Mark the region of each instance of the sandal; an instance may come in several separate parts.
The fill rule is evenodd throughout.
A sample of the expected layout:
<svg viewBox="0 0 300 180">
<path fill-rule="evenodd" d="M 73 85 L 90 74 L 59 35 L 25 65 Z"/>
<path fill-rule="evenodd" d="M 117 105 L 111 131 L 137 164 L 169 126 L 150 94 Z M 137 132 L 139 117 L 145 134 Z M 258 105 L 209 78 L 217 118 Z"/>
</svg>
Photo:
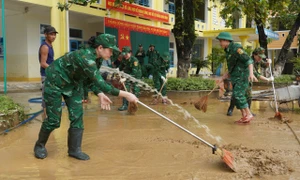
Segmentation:
<svg viewBox="0 0 300 180">
<path fill-rule="evenodd" d="M 237 123 L 244 123 L 244 122 L 246 119 L 246 117 L 242 117 L 242 118 L 234 122 Z"/>
<path fill-rule="evenodd" d="M 240 124 L 245 124 L 250 123 L 251 119 L 252 121 L 254 117 L 252 116 L 249 117 L 245 116 L 247 117 L 243 117 L 239 120 L 234 122 Z"/>
</svg>

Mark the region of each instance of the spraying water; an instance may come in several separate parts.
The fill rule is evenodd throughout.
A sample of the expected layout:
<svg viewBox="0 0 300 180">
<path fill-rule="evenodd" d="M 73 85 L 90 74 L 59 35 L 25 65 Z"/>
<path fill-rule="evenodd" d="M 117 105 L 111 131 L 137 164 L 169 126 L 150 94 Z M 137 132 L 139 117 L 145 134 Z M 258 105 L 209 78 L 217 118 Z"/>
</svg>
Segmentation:
<svg viewBox="0 0 300 180">
<path fill-rule="evenodd" d="M 154 88 L 153 88 L 146 83 L 140 80 L 135 78 L 130 75 L 118 70 L 119 69 L 114 69 L 106 66 L 102 66 L 100 69 L 101 74 L 102 73 L 106 72 L 110 74 L 114 74 L 114 73 L 118 74 L 126 79 L 131 82 L 137 83 L 138 84 L 136 85 L 144 90 L 156 93 L 159 96 L 163 96 Z M 199 120 L 198 120 L 193 116 L 186 110 L 184 108 L 177 104 L 174 104 L 172 100 L 168 98 L 168 100 L 172 106 L 176 107 L 180 110 L 177 111 L 183 114 L 184 114 L 184 119 L 191 119 L 196 123 L 198 128 L 203 128 L 209 137 L 210 137 L 218 142 L 218 143 L 221 142 L 222 138 L 219 136 L 213 136 L 210 132 L 210 128 L 209 130 L 208 126 L 200 124 Z"/>
</svg>

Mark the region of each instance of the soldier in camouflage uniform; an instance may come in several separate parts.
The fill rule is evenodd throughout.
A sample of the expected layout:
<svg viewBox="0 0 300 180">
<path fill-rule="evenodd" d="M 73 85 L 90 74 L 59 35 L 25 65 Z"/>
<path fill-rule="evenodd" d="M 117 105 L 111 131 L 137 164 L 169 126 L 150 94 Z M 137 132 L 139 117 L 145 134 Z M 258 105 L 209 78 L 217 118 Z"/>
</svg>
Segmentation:
<svg viewBox="0 0 300 180">
<path fill-rule="evenodd" d="M 156 61 L 153 63 L 155 71 L 153 73 L 153 77 L 154 85 L 157 91 L 159 92 L 162 87 L 161 93 L 163 97 L 162 99 L 162 103 L 165 104 L 167 103 L 166 96 L 166 84 L 163 83 L 166 81 L 166 74 L 169 68 L 170 68 L 170 64 L 169 59 L 170 61 L 170 56 L 169 52 L 164 52 L 160 58 Z M 164 86 L 164 87 L 161 86 L 165 85 Z"/>
<path fill-rule="evenodd" d="M 257 81 L 253 73 L 253 62 L 251 58 L 245 52 L 240 44 L 234 43 L 231 34 L 227 32 L 221 32 L 217 37 L 220 43 L 220 46 L 225 50 L 227 63 L 228 67 L 228 73 L 223 74 L 223 80 L 230 76 L 233 87 L 233 96 L 236 100 L 236 107 L 241 110 L 242 116 L 243 117 L 239 120 L 235 122 L 239 123 L 248 123 L 254 118 L 250 111 L 248 107 L 246 91 L 249 85 L 249 81 L 253 82 L 253 80 Z"/>
<path fill-rule="evenodd" d="M 107 61 L 112 54 L 112 49 L 118 50 L 119 49 L 115 46 L 116 40 L 115 36 L 108 34 L 103 34 L 96 37 L 91 40 L 91 47 L 68 53 L 54 61 L 46 70 L 45 92 L 44 96 L 46 107 L 47 117 L 42 124 L 34 150 L 35 157 L 42 159 L 47 158 L 47 151 L 45 147 L 46 144 L 51 132 L 55 129 L 60 127 L 62 109 L 61 105 L 63 97 L 68 108 L 70 123 L 70 127 L 68 131 L 68 155 L 80 160 L 88 160 L 89 156 L 81 151 L 81 147 L 83 132 L 83 116 L 82 97 L 80 91 L 82 82 L 89 81 L 91 89 L 99 98 L 101 104 L 101 108 L 105 110 L 110 110 L 111 101 L 103 92 L 111 94 L 115 96 L 125 97 L 129 102 L 136 102 L 138 99 L 133 94 L 113 88 L 103 80 L 96 65 L 95 59 L 102 58 Z"/>
<path fill-rule="evenodd" d="M 141 79 L 142 74 L 141 67 L 139 63 L 139 60 L 133 56 L 132 57 L 132 52 L 130 47 L 126 46 L 122 48 L 122 53 L 124 57 L 123 58 L 119 67 L 119 71 L 123 71 L 128 74 L 137 79 Z M 138 97 L 139 95 L 140 89 L 137 85 L 137 83 L 134 83 L 126 81 L 125 84 L 127 90 L 130 91 L 132 90 L 134 94 Z M 127 110 L 128 106 L 128 102 L 124 97 L 122 106 L 117 110 L 122 111 Z"/>
<path fill-rule="evenodd" d="M 155 46 L 152 44 L 150 44 L 149 48 L 146 54 L 146 55 L 148 58 L 148 63 L 145 67 L 146 71 L 144 76 L 148 77 L 147 78 L 151 75 L 153 75 L 154 68 L 154 64 L 153 63 L 160 58 L 158 57 L 160 56 L 158 51 L 156 49 L 155 51 Z"/>
<path fill-rule="evenodd" d="M 267 68 L 271 62 L 271 59 L 267 59 L 267 61 L 262 60 L 266 58 L 266 57 L 264 53 L 264 48 L 260 47 L 258 48 L 256 48 L 253 52 L 251 58 L 252 59 L 254 63 L 254 67 L 253 72 L 255 77 L 258 79 L 269 82 L 274 80 L 274 78 L 273 77 L 267 78 L 263 76 L 259 73 L 259 66 L 263 68 Z M 247 90 L 247 102 L 249 106 L 249 110 L 251 108 L 252 98 L 252 87 L 253 83 L 251 82 L 249 82 L 249 86 Z M 233 98 L 232 97 L 229 108 L 227 112 L 227 115 L 230 116 L 232 115 L 235 104 L 235 99 Z M 254 115 L 253 112 L 252 114 Z"/>
</svg>

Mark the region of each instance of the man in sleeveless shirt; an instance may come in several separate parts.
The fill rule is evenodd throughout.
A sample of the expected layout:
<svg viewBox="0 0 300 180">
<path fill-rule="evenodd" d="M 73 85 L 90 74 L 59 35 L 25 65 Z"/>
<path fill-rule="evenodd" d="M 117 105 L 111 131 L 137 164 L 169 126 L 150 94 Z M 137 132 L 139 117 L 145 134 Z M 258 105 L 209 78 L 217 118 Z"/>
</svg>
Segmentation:
<svg viewBox="0 0 300 180">
<path fill-rule="evenodd" d="M 55 41 L 57 32 L 54 27 L 50 26 L 48 26 L 44 29 L 45 39 L 42 43 L 39 49 L 39 54 L 40 70 L 42 86 L 42 94 L 45 94 L 44 93 L 44 86 L 45 76 L 46 78 L 45 70 L 54 60 L 54 53 L 52 45 L 53 42 Z M 46 115 L 46 113 L 45 104 L 43 95 L 42 96 L 42 106 L 44 110 L 44 119 Z"/>
</svg>

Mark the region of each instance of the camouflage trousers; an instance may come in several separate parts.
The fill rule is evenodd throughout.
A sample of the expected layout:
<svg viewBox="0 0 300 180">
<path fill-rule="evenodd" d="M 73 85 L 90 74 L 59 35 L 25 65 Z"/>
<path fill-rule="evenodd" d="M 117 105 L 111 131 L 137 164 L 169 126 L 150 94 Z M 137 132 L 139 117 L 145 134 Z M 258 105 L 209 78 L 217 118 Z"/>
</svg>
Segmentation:
<svg viewBox="0 0 300 180">
<path fill-rule="evenodd" d="M 134 94 L 135 94 L 136 97 L 139 97 L 140 91 L 140 89 L 137 85 L 137 83 L 130 82 L 126 81 L 125 84 L 127 91 L 132 92 Z"/>
<path fill-rule="evenodd" d="M 251 100 L 252 98 L 252 89 L 253 83 L 251 82 L 249 82 L 249 85 L 246 92 L 246 96 L 247 100 Z"/>
<path fill-rule="evenodd" d="M 248 107 L 247 99 L 248 97 L 249 86 L 249 82 L 247 78 L 243 76 L 239 77 L 232 78 L 234 77 L 231 78 L 233 88 L 233 92 L 232 97 L 236 99 L 236 105 L 237 109 L 243 109 Z M 251 92 L 251 89 L 250 90 Z"/>
<path fill-rule="evenodd" d="M 161 92 L 162 96 L 166 96 L 167 89 L 166 87 L 166 83 L 163 88 L 162 88 L 163 84 L 164 84 L 164 82 L 161 78 L 161 74 L 157 73 L 154 73 L 153 75 L 153 79 L 154 85 L 157 91 L 159 92 L 160 91 L 161 87 L 162 89 Z M 166 79 L 166 74 L 162 74 L 162 77 L 163 75 Z"/>
<path fill-rule="evenodd" d="M 62 98 L 64 98 L 64 100 L 68 109 L 69 118 L 70 122 L 70 128 L 84 129 L 83 120 L 83 114 L 82 97 L 82 93 L 80 92 L 80 88 L 76 88 L 75 86 L 70 86 L 67 88 L 62 88 L 62 89 L 58 87 L 54 84 L 49 81 L 48 82 L 46 77 L 45 86 L 44 99 L 45 101 L 47 117 L 44 121 L 42 125 L 42 129 L 50 131 L 60 127 L 62 111 Z"/>
</svg>

